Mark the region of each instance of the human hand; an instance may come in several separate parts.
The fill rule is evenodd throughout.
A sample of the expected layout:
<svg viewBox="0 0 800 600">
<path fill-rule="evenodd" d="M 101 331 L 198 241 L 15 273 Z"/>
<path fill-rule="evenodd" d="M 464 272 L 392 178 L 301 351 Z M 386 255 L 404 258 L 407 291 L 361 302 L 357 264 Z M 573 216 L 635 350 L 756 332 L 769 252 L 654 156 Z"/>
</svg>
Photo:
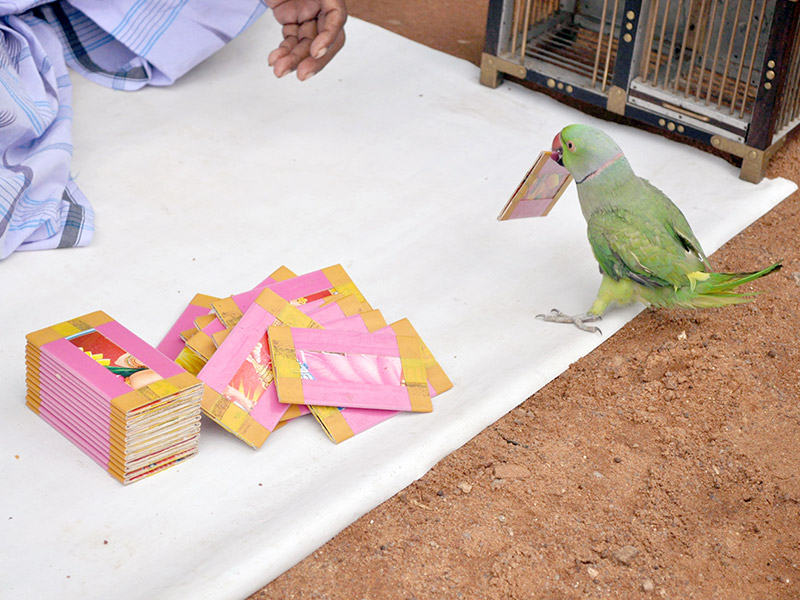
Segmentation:
<svg viewBox="0 0 800 600">
<path fill-rule="evenodd" d="M 273 67 L 276 76 L 281 77 L 296 69 L 298 80 L 306 80 L 323 68 L 343 46 L 345 41 L 344 25 L 347 17 L 347 12 L 344 0 L 266 0 L 267 5 L 271 8 L 276 19 L 282 26 L 283 42 L 269 54 L 268 64 Z"/>
</svg>

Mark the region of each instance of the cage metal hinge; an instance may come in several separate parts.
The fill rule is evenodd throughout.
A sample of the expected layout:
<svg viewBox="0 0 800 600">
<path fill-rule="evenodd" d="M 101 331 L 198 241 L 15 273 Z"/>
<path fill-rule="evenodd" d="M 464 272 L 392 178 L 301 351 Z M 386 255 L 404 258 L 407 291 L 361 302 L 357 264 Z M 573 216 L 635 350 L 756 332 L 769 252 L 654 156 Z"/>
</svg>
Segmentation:
<svg viewBox="0 0 800 600">
<path fill-rule="evenodd" d="M 759 183 L 766 173 L 766 168 L 767 164 L 776 151 L 782 147 L 785 140 L 781 138 L 765 150 L 760 150 L 732 140 L 717 135 L 711 136 L 711 143 L 713 147 L 743 159 L 740 174 L 740 179 L 754 183 Z"/>
<path fill-rule="evenodd" d="M 525 79 L 527 74 L 527 70 L 524 66 L 496 56 L 486 53 L 482 53 L 480 81 L 482 84 L 493 88 L 498 86 L 500 82 L 499 73 L 504 73 L 521 79 Z"/>
<path fill-rule="evenodd" d="M 618 86 L 612 86 L 609 91 L 606 109 L 611 112 L 621 115 L 625 115 L 625 109 L 627 102 L 627 92 L 622 88 Z"/>
</svg>

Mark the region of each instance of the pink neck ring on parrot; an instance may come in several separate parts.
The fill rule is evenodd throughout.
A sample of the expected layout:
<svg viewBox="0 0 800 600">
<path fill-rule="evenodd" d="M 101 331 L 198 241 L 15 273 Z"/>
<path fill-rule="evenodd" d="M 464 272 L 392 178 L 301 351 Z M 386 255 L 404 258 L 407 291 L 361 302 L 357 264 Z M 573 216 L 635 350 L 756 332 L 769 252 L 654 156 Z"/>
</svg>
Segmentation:
<svg viewBox="0 0 800 600">
<path fill-rule="evenodd" d="M 596 169 L 588 174 L 582 179 L 580 181 L 576 181 L 576 184 L 580 184 L 594 177 L 602 172 L 620 159 L 624 157 L 624 153 L 620 152 L 601 165 Z"/>
</svg>

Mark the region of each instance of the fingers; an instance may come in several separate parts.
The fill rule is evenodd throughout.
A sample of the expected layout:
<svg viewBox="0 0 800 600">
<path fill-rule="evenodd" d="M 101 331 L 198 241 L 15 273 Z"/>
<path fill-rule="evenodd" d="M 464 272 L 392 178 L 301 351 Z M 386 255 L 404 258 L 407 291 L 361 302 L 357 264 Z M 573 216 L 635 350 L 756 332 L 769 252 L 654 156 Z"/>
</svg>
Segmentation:
<svg viewBox="0 0 800 600">
<path fill-rule="evenodd" d="M 284 39 L 278 48 L 272 51 L 268 57 L 268 64 L 274 68 L 274 72 L 277 77 L 282 77 L 286 74 L 296 69 L 299 64 L 308 56 L 311 42 L 317 35 L 317 25 L 315 21 L 309 21 L 299 25 L 291 23 L 284 25 L 282 31 Z"/>
<path fill-rule="evenodd" d="M 345 32 L 342 30 L 339 35 L 323 54 L 321 58 L 314 58 L 312 55 L 306 58 L 297 66 L 297 77 L 303 82 L 321 70 L 330 62 L 343 46 L 345 42 Z"/>
<path fill-rule="evenodd" d="M 301 64 L 305 57 L 309 56 L 309 51 L 311 40 L 307 39 L 295 41 L 280 48 L 272 52 L 285 51 L 277 58 L 272 66 L 275 74 L 279 78 L 296 69 Z"/>
<path fill-rule="evenodd" d="M 284 26 L 283 31 L 284 39 L 279 46 L 268 55 L 268 65 L 274 67 L 277 61 L 281 58 L 288 56 L 292 49 L 297 45 L 298 41 L 296 35 L 289 35 L 290 29 Z M 280 77 L 286 73 L 280 72 L 276 69 L 275 72 L 276 76 Z M 295 32 L 298 27 L 294 24 Z"/>
<path fill-rule="evenodd" d="M 295 69 L 301 81 L 309 78 L 326 66 L 345 44 L 344 25 L 347 18 L 347 11 L 343 0 L 268 0 L 268 4 L 272 7 L 275 18 L 284 25 L 282 32 L 284 39 L 279 46 L 268 55 L 268 62 L 277 77 L 282 77 Z"/>
<path fill-rule="evenodd" d="M 345 5 L 342 0 L 322 0 L 320 14 L 318 18 L 318 35 L 314 38 L 310 50 L 311 56 L 317 59 L 321 59 L 327 52 L 331 51 L 334 43 L 341 42 L 339 49 L 344 42 L 342 35 L 347 17 L 347 13 Z"/>
<path fill-rule="evenodd" d="M 286 37 L 279 47 L 271 52 L 268 57 L 268 64 L 273 67 L 275 75 L 280 78 L 292 71 L 297 70 L 297 76 L 302 82 L 318 72 L 328 64 L 344 45 L 345 39 L 344 31 L 340 31 L 338 36 L 323 54 L 321 58 L 314 58 L 311 54 L 312 40 L 308 38 L 299 39 L 294 36 Z"/>
</svg>

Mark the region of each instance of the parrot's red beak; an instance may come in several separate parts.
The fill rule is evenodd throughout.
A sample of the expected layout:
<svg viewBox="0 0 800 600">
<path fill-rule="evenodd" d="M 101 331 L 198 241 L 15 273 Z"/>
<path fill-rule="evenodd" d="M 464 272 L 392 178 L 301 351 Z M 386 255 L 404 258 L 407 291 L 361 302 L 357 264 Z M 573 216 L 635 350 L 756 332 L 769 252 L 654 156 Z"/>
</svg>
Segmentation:
<svg viewBox="0 0 800 600">
<path fill-rule="evenodd" d="M 554 138 L 552 144 L 552 151 L 550 155 L 550 158 L 560 165 L 564 167 L 562 158 L 563 154 L 563 149 L 559 132 Z"/>
</svg>

